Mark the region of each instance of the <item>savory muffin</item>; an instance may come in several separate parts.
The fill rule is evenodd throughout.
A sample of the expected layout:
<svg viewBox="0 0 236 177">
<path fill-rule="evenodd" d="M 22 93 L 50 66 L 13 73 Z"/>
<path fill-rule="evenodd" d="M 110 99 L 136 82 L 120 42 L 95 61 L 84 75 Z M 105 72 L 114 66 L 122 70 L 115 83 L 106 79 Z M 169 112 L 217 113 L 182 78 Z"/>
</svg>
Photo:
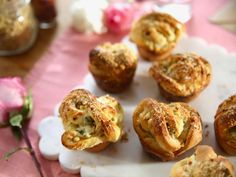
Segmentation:
<svg viewBox="0 0 236 177">
<path fill-rule="evenodd" d="M 191 156 L 180 161 L 175 164 L 172 168 L 170 177 L 235 177 L 234 169 L 232 163 L 227 159 L 223 157 L 216 154 L 212 148 L 212 147 L 205 145 L 201 145 L 196 148 L 196 149 L 195 153 Z"/>
<path fill-rule="evenodd" d="M 62 144 L 66 147 L 70 149 L 77 150 L 89 150 L 95 152 L 99 151 L 105 148 L 108 144 L 112 142 L 117 142 L 121 138 L 122 132 L 122 124 L 124 115 L 122 107 L 116 99 L 107 95 L 99 97 L 94 96 L 90 92 L 83 89 L 77 89 L 70 92 L 64 99 L 60 106 L 59 110 L 60 116 L 62 120 L 65 131 L 61 138 Z"/>
<path fill-rule="evenodd" d="M 163 13 L 156 12 L 152 12 L 140 18 L 132 27 L 130 34 L 130 40 L 136 44 L 139 51 L 140 56 L 144 59 L 151 61 L 154 61 L 163 59 L 167 57 L 175 46 L 181 35 L 184 30 L 184 25 L 178 21 L 173 17 L 170 15 Z"/>
<path fill-rule="evenodd" d="M 171 101 L 181 101 L 185 102 L 189 101 L 195 97 L 206 87 L 207 87 L 210 82 L 211 78 L 211 67 L 208 61 L 202 57 L 192 53 L 186 53 L 184 54 L 174 54 L 170 56 L 164 60 L 156 62 L 152 66 L 149 71 L 150 75 L 154 78 L 159 86 L 160 91 L 162 95 Z"/>
<path fill-rule="evenodd" d="M 200 116 L 197 111 L 192 108 L 187 104 L 178 102 L 168 104 L 162 103 L 150 98 L 145 98 L 147 99 L 142 100 L 136 108 L 133 117 L 133 125 L 135 130 L 138 135 L 142 145 L 146 151 L 164 160 L 171 160 L 200 143 L 202 139 L 202 125 Z"/>
<path fill-rule="evenodd" d="M 236 95 L 233 95 L 227 99 L 222 103 L 219 106 L 215 116 L 214 127 L 215 125 L 215 132 L 216 138 L 219 144 L 222 148 L 225 151 L 229 154 L 234 155 L 236 155 Z"/>
<path fill-rule="evenodd" d="M 132 81 L 134 76 L 137 65 L 137 57 L 131 49 L 130 49 L 125 45 L 121 43 L 112 44 L 110 43 L 105 43 L 103 44 L 98 46 L 90 51 L 89 57 L 90 57 L 89 69 L 93 76 L 98 86 L 102 88 L 104 90 L 111 93 L 117 93 L 122 91 L 128 87 Z"/>
</svg>

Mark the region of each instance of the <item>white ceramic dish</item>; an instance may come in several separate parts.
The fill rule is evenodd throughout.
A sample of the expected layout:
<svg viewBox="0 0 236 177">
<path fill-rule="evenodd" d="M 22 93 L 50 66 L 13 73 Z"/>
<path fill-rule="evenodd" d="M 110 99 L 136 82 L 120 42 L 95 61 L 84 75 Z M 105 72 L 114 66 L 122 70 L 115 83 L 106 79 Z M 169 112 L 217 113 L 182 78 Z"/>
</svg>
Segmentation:
<svg viewBox="0 0 236 177">
<path fill-rule="evenodd" d="M 123 105 L 125 112 L 125 129 L 128 135 L 128 142 L 120 142 L 110 146 L 105 151 L 98 153 L 92 153 L 80 151 L 72 151 L 65 148 L 61 145 L 60 137 L 63 132 L 63 128 L 57 112 L 58 106 L 56 106 L 54 115 L 43 119 L 39 125 L 38 130 L 40 136 L 39 147 L 40 151 L 45 158 L 52 160 L 58 160 L 62 168 L 69 173 L 77 173 L 80 171 L 82 177 L 104 176 L 111 177 L 116 176 L 127 177 L 125 176 L 134 177 L 162 177 L 169 176 L 170 169 L 175 162 L 193 153 L 193 149 L 189 151 L 175 160 L 168 162 L 163 162 L 155 160 L 148 156 L 143 150 L 132 126 L 132 114 L 135 107 L 142 98 L 151 97 L 162 100 L 155 82 L 152 78 L 148 76 L 148 70 L 151 64 L 140 59 L 134 80 L 130 88 L 123 93 L 114 95 Z M 212 146 L 218 154 L 227 155 L 220 150 L 215 140 L 215 137 L 213 124 L 214 116 L 218 106 L 223 100 L 236 93 L 236 54 L 230 54 L 222 47 L 215 45 L 209 45 L 204 40 L 185 36 L 179 42 L 174 52 L 194 52 L 206 58 L 211 63 L 213 72 L 213 79 L 209 86 L 194 100 L 190 104 L 199 111 L 203 121 L 204 131 L 202 144 L 207 144 Z M 91 75 L 89 74 L 85 77 L 84 84 L 78 88 L 84 88 L 89 90 L 94 94 L 99 96 L 107 94 L 97 87 Z M 123 42 L 127 44 L 136 51 L 136 47 L 125 38 Z M 227 157 L 236 165 L 236 157 Z"/>
</svg>

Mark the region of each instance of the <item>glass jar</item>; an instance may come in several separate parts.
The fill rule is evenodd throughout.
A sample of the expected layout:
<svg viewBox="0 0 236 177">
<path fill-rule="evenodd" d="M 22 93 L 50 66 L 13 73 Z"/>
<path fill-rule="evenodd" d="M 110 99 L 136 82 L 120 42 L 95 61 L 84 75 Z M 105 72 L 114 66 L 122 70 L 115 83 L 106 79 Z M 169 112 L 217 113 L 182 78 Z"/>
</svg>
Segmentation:
<svg viewBox="0 0 236 177">
<path fill-rule="evenodd" d="M 0 0 L 0 56 L 7 56 L 19 54 L 24 52 L 30 48 L 34 43 L 37 35 L 37 30 L 38 28 L 37 23 L 34 17 L 33 12 L 30 5 L 30 0 Z"/>
</svg>

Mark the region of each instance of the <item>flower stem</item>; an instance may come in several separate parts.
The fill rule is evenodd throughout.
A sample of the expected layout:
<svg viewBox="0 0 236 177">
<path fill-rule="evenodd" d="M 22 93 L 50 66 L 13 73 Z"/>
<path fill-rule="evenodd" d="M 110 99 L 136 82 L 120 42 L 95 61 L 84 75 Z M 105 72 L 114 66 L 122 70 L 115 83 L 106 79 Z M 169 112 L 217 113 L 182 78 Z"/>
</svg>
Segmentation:
<svg viewBox="0 0 236 177">
<path fill-rule="evenodd" d="M 27 146 L 30 150 L 30 154 L 34 163 L 35 166 L 38 172 L 40 177 L 44 177 L 43 173 L 42 172 L 40 164 L 36 156 L 32 146 L 29 138 L 26 132 L 23 128 L 19 128 L 21 132 L 22 136 L 25 141 Z"/>
<path fill-rule="evenodd" d="M 6 128 L 10 126 L 10 124 L 8 123 L 1 123 L 0 121 L 0 128 Z"/>
</svg>

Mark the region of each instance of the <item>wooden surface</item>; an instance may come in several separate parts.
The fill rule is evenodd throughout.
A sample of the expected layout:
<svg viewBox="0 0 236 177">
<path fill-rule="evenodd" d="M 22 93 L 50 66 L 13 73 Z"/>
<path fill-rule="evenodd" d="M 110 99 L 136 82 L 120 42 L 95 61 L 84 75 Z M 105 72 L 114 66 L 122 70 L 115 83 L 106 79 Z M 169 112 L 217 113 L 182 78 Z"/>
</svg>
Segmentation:
<svg viewBox="0 0 236 177">
<path fill-rule="evenodd" d="M 39 30 L 38 38 L 35 44 L 32 49 L 25 53 L 21 55 L 10 57 L 0 57 L 0 77 L 5 76 L 19 76 L 23 77 L 26 76 L 34 65 L 45 53 L 50 46 L 54 39 L 58 37 L 70 24 L 70 16 L 69 9 L 70 5 L 73 0 L 55 0 L 56 2 L 58 14 L 57 19 L 58 24 L 56 28 L 47 30 Z M 204 39 L 210 43 L 218 44 L 224 46 L 228 50 L 235 53 L 235 44 L 236 38 L 234 33 L 231 33 L 218 26 L 209 23 L 208 18 L 211 16 L 227 2 L 224 0 L 217 0 L 212 6 L 212 1 L 193 1 L 193 13 L 194 15 L 192 19 L 187 25 L 187 33 L 192 36 L 196 36 L 200 37 Z M 209 10 L 202 11 L 203 8 L 207 8 Z M 209 33 L 205 31 L 212 31 Z"/>
<path fill-rule="evenodd" d="M 35 64 L 47 50 L 48 48 L 55 38 L 59 36 L 70 24 L 70 22 L 69 7 L 72 1 L 73 0 L 57 0 L 56 4 L 58 13 L 57 20 L 57 25 L 55 28 L 44 30 L 39 29 L 38 37 L 34 45 L 30 50 L 23 54 L 9 57 L 0 57 L 0 77 L 7 76 L 19 76 L 23 77 L 27 75 L 27 74 Z"/>
</svg>

